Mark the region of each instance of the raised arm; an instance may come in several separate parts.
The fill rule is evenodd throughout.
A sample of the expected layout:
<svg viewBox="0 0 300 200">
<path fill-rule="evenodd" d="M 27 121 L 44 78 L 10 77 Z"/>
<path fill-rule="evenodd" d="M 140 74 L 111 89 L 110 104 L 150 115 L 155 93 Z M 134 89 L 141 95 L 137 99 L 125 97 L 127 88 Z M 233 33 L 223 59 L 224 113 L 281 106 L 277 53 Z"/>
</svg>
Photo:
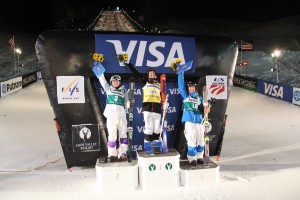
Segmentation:
<svg viewBox="0 0 300 200">
<path fill-rule="evenodd" d="M 178 87 L 180 91 L 180 93 L 182 97 L 183 100 L 187 98 L 188 95 L 187 92 L 185 85 L 184 78 L 184 72 L 182 72 L 178 74 Z"/>
<path fill-rule="evenodd" d="M 106 93 L 109 89 L 109 85 L 108 82 L 107 82 L 105 77 L 104 74 L 102 74 L 99 79 L 99 81 L 101 85 L 105 91 Z"/>
<path fill-rule="evenodd" d="M 130 70 L 133 74 L 135 79 L 142 83 L 142 84 L 146 84 L 147 80 L 145 80 L 145 79 L 141 73 L 139 73 L 137 69 L 130 63 L 125 63 L 125 64 Z"/>
</svg>

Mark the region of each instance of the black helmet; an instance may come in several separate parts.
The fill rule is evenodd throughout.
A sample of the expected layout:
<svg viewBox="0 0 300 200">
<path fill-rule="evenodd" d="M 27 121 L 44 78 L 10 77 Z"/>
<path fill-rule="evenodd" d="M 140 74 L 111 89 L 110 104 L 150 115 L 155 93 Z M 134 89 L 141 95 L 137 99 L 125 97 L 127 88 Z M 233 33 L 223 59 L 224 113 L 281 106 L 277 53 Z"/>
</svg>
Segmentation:
<svg viewBox="0 0 300 200">
<path fill-rule="evenodd" d="M 111 84 L 113 82 L 111 81 L 118 80 L 120 83 L 121 81 L 121 77 L 118 75 L 113 75 L 110 79 Z"/>
<path fill-rule="evenodd" d="M 150 68 L 147 69 L 147 73 L 148 75 L 150 71 L 154 71 L 156 75 L 157 73 L 155 69 L 150 67 Z"/>
<path fill-rule="evenodd" d="M 194 86 L 196 87 L 197 85 L 198 84 L 194 81 L 188 81 L 187 83 L 187 87 Z"/>
</svg>

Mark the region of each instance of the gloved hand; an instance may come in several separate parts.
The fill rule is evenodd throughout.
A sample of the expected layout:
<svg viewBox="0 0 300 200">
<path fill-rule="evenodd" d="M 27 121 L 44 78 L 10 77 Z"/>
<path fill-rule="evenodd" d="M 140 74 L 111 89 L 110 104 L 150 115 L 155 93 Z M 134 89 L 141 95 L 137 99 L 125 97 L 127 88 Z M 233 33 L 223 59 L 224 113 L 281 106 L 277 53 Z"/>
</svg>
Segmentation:
<svg viewBox="0 0 300 200">
<path fill-rule="evenodd" d="M 126 103 L 125 109 L 126 107 L 127 111 L 130 107 L 130 102 L 129 99 Z"/>
<path fill-rule="evenodd" d="M 169 103 L 165 102 L 164 101 L 163 108 L 165 110 L 169 107 Z"/>
</svg>

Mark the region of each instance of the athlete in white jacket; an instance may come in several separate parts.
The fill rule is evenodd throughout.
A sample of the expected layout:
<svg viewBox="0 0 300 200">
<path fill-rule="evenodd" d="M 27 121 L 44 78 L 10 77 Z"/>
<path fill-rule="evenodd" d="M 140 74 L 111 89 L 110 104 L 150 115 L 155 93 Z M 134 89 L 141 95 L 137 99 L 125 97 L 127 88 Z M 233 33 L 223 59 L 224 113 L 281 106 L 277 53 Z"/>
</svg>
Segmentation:
<svg viewBox="0 0 300 200">
<path fill-rule="evenodd" d="M 121 78 L 119 75 L 113 75 L 110 80 L 110 84 L 108 84 L 105 78 L 104 74 L 102 74 L 99 79 L 101 85 L 105 91 L 107 95 L 106 106 L 103 114 L 107 119 L 106 123 L 108 132 L 108 140 L 107 144 L 108 150 L 108 156 L 112 162 L 114 160 L 118 157 L 121 160 L 126 160 L 127 158 L 128 143 L 127 134 L 127 126 L 126 109 L 129 104 L 128 99 L 128 93 L 124 85 L 120 86 Z M 117 137 L 119 133 L 119 147 L 117 151 Z"/>
</svg>

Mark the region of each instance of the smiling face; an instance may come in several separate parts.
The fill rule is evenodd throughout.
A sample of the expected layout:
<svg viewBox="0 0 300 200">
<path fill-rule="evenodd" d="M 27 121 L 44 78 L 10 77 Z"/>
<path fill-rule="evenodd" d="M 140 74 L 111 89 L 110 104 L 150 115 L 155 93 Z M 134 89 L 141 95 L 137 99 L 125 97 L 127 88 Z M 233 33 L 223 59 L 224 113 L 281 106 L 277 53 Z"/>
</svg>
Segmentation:
<svg viewBox="0 0 300 200">
<path fill-rule="evenodd" d="M 192 85 L 193 86 L 189 86 L 188 89 L 188 91 L 189 93 L 196 92 L 196 87 Z"/>
<path fill-rule="evenodd" d="M 116 88 L 120 85 L 120 81 L 118 80 L 113 80 L 112 82 L 112 86 Z"/>
<path fill-rule="evenodd" d="M 156 74 L 155 71 L 150 71 L 148 74 L 148 78 L 155 79 L 156 78 Z"/>
</svg>

